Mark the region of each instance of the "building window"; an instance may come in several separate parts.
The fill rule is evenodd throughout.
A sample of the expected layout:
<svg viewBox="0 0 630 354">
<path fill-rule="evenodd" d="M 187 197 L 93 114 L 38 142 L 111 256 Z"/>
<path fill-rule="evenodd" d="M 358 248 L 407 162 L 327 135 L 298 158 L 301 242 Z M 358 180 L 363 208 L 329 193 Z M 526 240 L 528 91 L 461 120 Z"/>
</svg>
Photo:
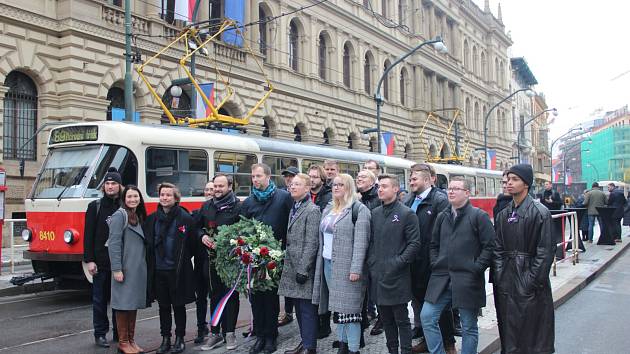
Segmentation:
<svg viewBox="0 0 630 354">
<path fill-rule="evenodd" d="M 263 123 L 263 127 L 262 136 L 264 137 L 268 137 L 270 136 L 270 132 L 269 125 L 266 119 L 265 121 L 264 119 Z"/>
<path fill-rule="evenodd" d="M 388 74 L 384 76 L 382 84 L 383 86 L 383 96 L 385 100 L 389 100 L 389 74 Z M 385 73 L 390 66 L 391 65 L 389 60 L 386 60 L 383 67 L 383 73 Z"/>
<path fill-rule="evenodd" d="M 191 116 L 191 99 L 186 90 L 182 89 L 182 94 L 178 97 L 173 97 L 171 94 L 171 85 L 166 91 L 162 97 L 162 101 L 167 107 L 175 118 L 183 118 Z M 170 124 L 169 120 L 166 114 L 162 114 L 161 121 L 162 124 Z"/>
<path fill-rule="evenodd" d="M 404 106 L 406 103 L 406 93 L 407 77 L 407 73 L 406 69 L 403 68 L 403 70 L 401 70 L 400 77 L 400 83 L 399 81 L 400 87 L 400 103 Z"/>
<path fill-rule="evenodd" d="M 259 50 L 263 57 L 263 61 L 267 61 L 267 23 L 266 21 L 267 15 L 263 7 L 259 5 L 259 31 L 260 35 Z"/>
<path fill-rule="evenodd" d="M 3 137 L 4 159 L 17 159 L 36 160 L 36 154 L 37 140 L 35 135 L 37 124 L 37 116 L 38 94 L 35 84 L 31 78 L 21 72 L 13 71 L 7 75 L 4 85 L 9 88 L 4 99 L 4 118 Z"/>
<path fill-rule="evenodd" d="M 324 80 L 328 79 L 327 78 L 327 49 L 328 51 L 326 37 L 322 31 L 319 36 L 318 46 L 319 62 L 319 77 Z"/>
<path fill-rule="evenodd" d="M 372 65 L 371 54 L 370 52 L 366 52 L 364 60 L 364 89 L 367 94 L 371 94 L 371 69 Z"/>
<path fill-rule="evenodd" d="M 294 128 L 294 141 L 299 142 L 303 141 L 302 140 L 302 132 L 299 126 L 296 125 Z"/>
<path fill-rule="evenodd" d="M 348 43 L 347 42 L 344 46 L 343 59 L 343 82 L 346 87 L 351 88 L 351 51 L 350 47 Z"/>
<path fill-rule="evenodd" d="M 382 16 L 385 18 L 387 18 L 388 14 L 388 1 L 386 0 L 382 0 Z"/>
<path fill-rule="evenodd" d="M 326 145 L 330 145 L 330 139 L 332 135 L 332 133 L 330 129 L 326 129 L 323 133 L 323 144 Z"/>
<path fill-rule="evenodd" d="M 349 150 L 350 149 L 354 149 L 353 139 L 352 134 L 349 134 L 347 140 Z"/>
<path fill-rule="evenodd" d="M 398 5 L 398 21 L 399 25 L 406 25 L 405 11 L 406 5 L 405 0 L 399 0 Z"/>
<path fill-rule="evenodd" d="M 112 112 L 118 109 L 125 109 L 125 105 L 124 90 L 118 87 L 111 87 L 108 91 L 107 95 L 107 99 L 110 103 L 107 110 L 106 120 L 112 120 Z"/>
<path fill-rule="evenodd" d="M 291 21 L 289 29 L 289 65 L 294 71 L 298 71 L 299 55 L 299 34 L 297 25 L 295 21 Z"/>
</svg>

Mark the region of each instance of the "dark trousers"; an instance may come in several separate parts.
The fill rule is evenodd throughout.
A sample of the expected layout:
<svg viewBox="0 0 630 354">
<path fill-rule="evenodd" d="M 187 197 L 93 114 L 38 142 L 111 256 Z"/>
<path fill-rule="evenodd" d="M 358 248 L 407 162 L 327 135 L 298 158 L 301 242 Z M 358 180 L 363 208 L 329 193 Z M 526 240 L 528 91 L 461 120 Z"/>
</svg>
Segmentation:
<svg viewBox="0 0 630 354">
<path fill-rule="evenodd" d="M 292 301 L 295 307 L 296 316 L 304 348 L 309 349 L 316 349 L 317 345 L 318 325 L 318 321 L 317 306 L 312 304 L 310 299 L 296 299 L 292 298 Z"/>
<path fill-rule="evenodd" d="M 207 324 L 207 313 L 208 301 L 207 301 L 209 289 L 209 279 L 206 272 L 203 268 L 208 266 L 206 258 L 206 262 L 196 262 L 194 270 L 195 285 L 196 303 L 196 308 L 197 324 L 198 330 L 202 330 Z"/>
<path fill-rule="evenodd" d="M 93 318 L 94 336 L 97 337 L 106 335 L 109 329 L 109 321 L 107 313 L 107 309 L 111 296 L 111 271 L 107 269 L 101 269 L 93 276 L 92 291 Z M 115 310 L 112 308 L 112 330 L 115 335 L 117 332 Z"/>
<path fill-rule="evenodd" d="M 284 312 L 287 314 L 293 313 L 294 311 L 295 303 L 294 305 L 294 300 L 293 298 L 285 297 L 284 302 Z"/>
<path fill-rule="evenodd" d="M 214 334 L 223 334 L 235 332 L 236 325 L 240 306 L 239 299 L 239 294 L 236 290 L 230 297 L 227 302 L 221 317 L 217 326 L 212 326 L 210 331 Z M 221 281 L 213 266 L 211 270 L 211 299 L 210 303 L 211 309 L 211 315 L 214 314 L 216 308 L 219 304 L 221 299 L 231 290 Z"/>
<path fill-rule="evenodd" d="M 618 240 L 622 239 L 621 238 L 621 223 L 622 219 L 620 218 L 613 218 L 612 230 L 613 239 Z"/>
<path fill-rule="evenodd" d="M 175 320 L 175 335 L 182 338 L 185 334 L 186 328 L 186 312 L 185 305 L 175 305 L 176 283 L 176 276 L 175 271 L 162 271 L 158 270 L 156 273 L 156 295 L 159 307 L 160 327 L 160 332 L 162 336 L 171 336 L 172 322 L 171 312 L 173 313 Z"/>
<path fill-rule="evenodd" d="M 386 343 L 389 353 L 398 353 L 399 345 L 401 354 L 410 354 L 412 346 L 412 336 L 411 325 L 409 319 L 409 315 L 406 302 L 405 304 L 386 306 L 378 305 L 379 317 L 382 322 L 386 338 Z"/>
<path fill-rule="evenodd" d="M 277 288 L 266 291 L 252 293 L 250 297 L 252 308 L 254 331 L 256 336 L 268 339 L 277 338 L 278 334 L 278 318 L 280 306 L 279 303 L 279 298 L 277 294 Z"/>
</svg>

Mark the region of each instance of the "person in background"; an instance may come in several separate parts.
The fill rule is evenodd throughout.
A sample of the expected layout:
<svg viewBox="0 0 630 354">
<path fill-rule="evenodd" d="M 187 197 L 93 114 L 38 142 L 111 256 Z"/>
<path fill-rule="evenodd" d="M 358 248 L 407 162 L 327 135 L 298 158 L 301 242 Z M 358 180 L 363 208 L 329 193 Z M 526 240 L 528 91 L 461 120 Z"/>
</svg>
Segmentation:
<svg viewBox="0 0 630 354">
<path fill-rule="evenodd" d="M 533 168 L 527 164 L 519 164 L 509 168 L 508 179 L 508 190 L 513 197 L 512 203 L 500 212 L 497 218 L 496 233 L 496 243 L 492 268 L 495 290 L 494 295 L 502 353 L 553 353 L 555 336 L 554 305 L 549 274 L 556 250 L 556 243 L 552 233 L 552 219 L 549 210 L 527 193 L 533 182 Z"/>
<path fill-rule="evenodd" d="M 626 226 L 630 226 L 630 192 L 629 192 L 626 199 L 626 204 L 624 207 L 623 225 Z"/>
<path fill-rule="evenodd" d="M 294 305 L 291 298 L 284 298 L 284 314 L 281 315 L 278 320 L 278 327 L 283 326 L 288 324 L 293 321 L 293 315 Z M 285 186 L 281 188 L 289 192 L 290 190 L 291 183 L 294 178 L 299 172 L 297 168 L 293 166 L 289 167 L 281 173 L 284 180 Z"/>
<path fill-rule="evenodd" d="M 480 308 L 486 305 L 486 297 L 484 271 L 491 265 L 495 241 L 495 233 L 489 216 L 483 211 L 469 204 L 471 184 L 462 177 L 451 177 L 448 190 L 448 198 L 451 208 L 441 212 L 435 222 L 431 243 L 431 266 L 432 270 L 421 314 L 422 321 L 430 353 L 443 353 L 442 338 L 438 324 L 443 309 L 450 304 L 459 310 L 462 324 L 462 354 L 476 354 L 478 345 L 478 333 L 477 316 Z"/>
<path fill-rule="evenodd" d="M 288 191 L 290 187 L 292 179 L 300 172 L 298 168 L 293 166 L 291 166 L 281 172 L 281 174 L 284 180 L 284 185 L 281 189 Z"/>
<path fill-rule="evenodd" d="M 398 199 L 400 202 L 404 202 L 408 194 L 408 191 L 404 189 L 400 189 L 398 195 Z"/>
<path fill-rule="evenodd" d="M 214 176 L 214 198 L 206 201 L 201 207 L 197 221 L 198 235 L 203 245 L 202 249 L 210 261 L 210 252 L 216 248 L 214 240 L 220 226 L 231 225 L 240 221 L 240 203 L 232 190 L 233 182 L 232 176 L 220 173 Z M 226 350 L 233 350 L 237 348 L 235 332 L 239 309 L 239 293 L 235 291 L 227 301 L 218 325 L 211 327 L 211 335 L 206 344 L 200 347 L 201 351 L 211 350 L 226 342 Z M 230 287 L 222 282 L 216 270 L 214 262 L 209 262 L 208 269 L 210 288 L 210 313 L 214 313 L 221 300 L 229 291 Z"/>
<path fill-rule="evenodd" d="M 325 183 L 326 179 L 326 174 L 322 166 L 318 165 L 313 165 L 309 167 L 308 174 L 310 178 L 311 182 L 310 196 L 313 203 L 319 206 L 321 212 L 323 211 L 328 204 L 332 198 L 332 191 L 330 187 Z"/>
<path fill-rule="evenodd" d="M 305 174 L 300 173 L 295 176 L 290 187 L 291 196 L 294 202 L 290 215 L 287 233 L 287 245 L 281 279 L 278 290 L 278 294 L 283 296 L 287 299 L 291 299 L 295 306 L 301 338 L 301 342 L 295 349 L 286 351 L 285 354 L 315 354 L 317 346 L 318 324 L 317 307 L 312 303 L 314 272 L 319 240 L 319 228 L 321 213 L 319 207 L 312 202 L 309 193 L 311 186 L 310 178 Z"/>
<path fill-rule="evenodd" d="M 370 234 L 370 210 L 356 200 L 356 188 L 353 178 L 346 174 L 341 174 L 333 179 L 333 203 L 324 210 L 320 226 L 319 239 L 319 245 L 313 291 L 313 304 L 318 305 L 320 314 L 330 311 L 334 312 L 334 320 L 337 325 L 337 335 L 339 342 L 339 353 L 358 354 L 360 348 L 361 326 L 362 317 L 361 312 L 366 289 L 366 277 L 367 271 L 365 263 Z"/>
<path fill-rule="evenodd" d="M 181 199 L 181 194 L 178 188 L 173 184 L 164 182 L 158 186 L 159 203 L 156 212 L 148 216 L 144 229 L 147 242 L 148 286 L 149 301 L 157 299 L 159 307 L 160 331 L 162 338 L 162 342 L 156 353 L 160 354 L 171 353 L 182 353 L 185 349 L 184 337 L 186 332 L 186 310 L 185 305 L 195 301 L 195 294 L 193 265 L 191 260 L 196 251 L 198 239 L 195 222 L 190 214 L 179 203 Z M 175 320 L 175 343 L 171 345 L 172 314 Z"/>
<path fill-rule="evenodd" d="M 326 184 L 330 187 L 332 188 L 332 181 L 339 173 L 339 169 L 338 162 L 335 160 L 325 160 L 323 166 L 324 169 L 326 174 Z"/>
<path fill-rule="evenodd" d="M 562 201 L 559 193 L 553 190 L 553 186 L 551 182 L 545 180 L 544 187 L 544 191 L 541 199 L 540 200 L 541 203 L 550 210 L 562 210 Z"/>
<path fill-rule="evenodd" d="M 378 307 L 379 319 L 382 323 L 385 333 L 387 350 L 392 354 L 398 354 L 400 349 L 402 354 L 412 354 L 412 336 L 407 305 L 412 298 L 411 264 L 417 257 L 420 247 L 420 239 L 418 219 L 412 210 L 398 201 L 399 181 L 395 175 L 380 175 L 378 195 L 383 204 L 371 211 L 371 235 L 367 262 L 370 274 L 370 295 Z"/>
<path fill-rule="evenodd" d="M 109 327 L 109 320 L 107 314 L 107 309 L 111 294 L 111 270 L 108 250 L 105 244 L 109 237 L 109 226 L 107 221 L 110 217 L 121 206 L 122 192 L 122 177 L 115 168 L 110 168 L 106 174 L 101 188 L 103 193 L 103 197 L 89 203 L 85 214 L 84 245 L 83 261 L 87 264 L 87 270 L 92 276 L 92 300 L 94 337 L 96 346 L 106 348 L 110 346 L 106 338 Z M 112 328 L 114 341 L 118 340 L 115 312 L 112 308 Z"/>
<path fill-rule="evenodd" d="M 373 160 L 368 160 L 364 163 L 363 168 L 364 170 L 368 170 L 374 174 L 375 176 L 379 176 L 383 171 L 380 165 L 377 161 Z"/>
<path fill-rule="evenodd" d="M 622 242 L 621 237 L 621 223 L 624 213 L 624 207 L 626 204 L 626 199 L 621 189 L 612 182 L 608 184 L 608 189 L 609 193 L 607 201 L 607 205 L 616 209 L 612 214 L 613 226 L 612 232 L 613 238 L 617 243 Z"/>
<path fill-rule="evenodd" d="M 501 182 L 502 188 L 502 193 L 497 196 L 495 206 L 493 207 L 493 211 L 494 225 L 498 224 L 496 218 L 498 213 L 511 203 L 512 199 L 512 195 L 507 191 L 507 184 L 508 180 L 507 176 L 508 170 L 504 170 L 502 176 Z"/>
<path fill-rule="evenodd" d="M 194 267 L 196 303 L 197 329 L 197 335 L 194 340 L 195 345 L 203 342 L 209 333 L 206 320 L 208 303 L 207 299 L 209 294 L 209 290 L 208 257 L 207 251 L 202 247 L 197 247 L 194 256 Z M 204 196 L 207 202 L 214 197 L 214 182 L 208 181 L 204 188 Z M 196 225 L 200 216 L 200 209 L 192 211 L 192 215 Z"/>
<path fill-rule="evenodd" d="M 213 198 L 214 194 L 214 184 L 212 181 L 208 181 L 204 188 L 204 196 L 206 200 L 209 200 Z"/>
<path fill-rule="evenodd" d="M 594 236 L 594 230 L 595 220 L 597 220 L 600 227 L 600 234 L 603 224 L 596 208 L 599 207 L 604 207 L 606 204 L 606 195 L 600 190 L 598 182 L 593 182 L 591 190 L 585 193 L 584 205 L 587 209 L 588 219 L 588 242 L 593 244 Z"/>
<path fill-rule="evenodd" d="M 147 216 L 144 202 L 140 191 L 136 186 L 128 185 L 125 189 L 122 196 L 123 206 L 113 213 L 109 221 L 109 229 L 108 250 L 111 263 L 112 278 L 111 285 L 111 307 L 116 309 L 117 325 L 119 337 L 118 350 L 122 353 L 141 353 L 145 352 L 135 341 L 135 333 L 137 310 L 145 308 L 149 305 L 147 301 L 147 270 L 145 238 L 142 225 Z"/>
</svg>

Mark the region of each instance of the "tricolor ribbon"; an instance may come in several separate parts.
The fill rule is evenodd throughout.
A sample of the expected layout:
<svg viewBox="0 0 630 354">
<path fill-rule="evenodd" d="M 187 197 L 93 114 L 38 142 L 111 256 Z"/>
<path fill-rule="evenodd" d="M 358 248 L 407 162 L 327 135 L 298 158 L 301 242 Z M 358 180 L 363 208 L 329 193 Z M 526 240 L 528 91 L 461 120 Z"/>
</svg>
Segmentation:
<svg viewBox="0 0 630 354">
<path fill-rule="evenodd" d="M 211 318 L 211 326 L 216 327 L 219 323 L 220 319 L 229 299 L 235 291 L 239 283 L 242 273 L 242 269 L 241 269 L 235 282 L 231 289 L 228 292 L 219 302 Z M 249 277 L 249 271 L 248 273 L 248 279 Z"/>
</svg>

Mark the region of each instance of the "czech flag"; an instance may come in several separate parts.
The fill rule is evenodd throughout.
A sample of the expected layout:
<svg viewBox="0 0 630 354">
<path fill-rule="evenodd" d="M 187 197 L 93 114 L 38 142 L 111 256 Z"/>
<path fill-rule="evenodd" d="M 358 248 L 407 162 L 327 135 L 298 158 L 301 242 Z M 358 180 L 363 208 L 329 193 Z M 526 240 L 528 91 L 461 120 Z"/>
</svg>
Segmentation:
<svg viewBox="0 0 630 354">
<path fill-rule="evenodd" d="M 197 92 L 196 99 L 196 118 L 203 118 L 207 117 L 211 115 L 211 109 L 206 104 L 202 96 Z M 199 85 L 204 94 L 208 99 L 213 106 L 215 104 L 214 97 L 214 84 L 212 83 L 199 84 Z"/>
<path fill-rule="evenodd" d="M 488 148 L 486 152 L 487 156 L 487 165 L 486 167 L 487 169 L 496 170 L 496 158 L 497 160 L 496 154 L 496 150 L 489 149 Z"/>
<path fill-rule="evenodd" d="M 381 135 L 381 152 L 379 153 L 390 156 L 394 155 L 395 142 L 393 133 L 389 132 L 382 132 Z"/>
<path fill-rule="evenodd" d="M 175 0 L 174 19 L 192 22 L 193 13 L 195 5 L 198 0 Z"/>
<path fill-rule="evenodd" d="M 572 185 L 573 180 L 572 175 L 570 170 L 568 170 L 566 171 L 565 180 L 565 185 L 570 186 Z"/>
</svg>

